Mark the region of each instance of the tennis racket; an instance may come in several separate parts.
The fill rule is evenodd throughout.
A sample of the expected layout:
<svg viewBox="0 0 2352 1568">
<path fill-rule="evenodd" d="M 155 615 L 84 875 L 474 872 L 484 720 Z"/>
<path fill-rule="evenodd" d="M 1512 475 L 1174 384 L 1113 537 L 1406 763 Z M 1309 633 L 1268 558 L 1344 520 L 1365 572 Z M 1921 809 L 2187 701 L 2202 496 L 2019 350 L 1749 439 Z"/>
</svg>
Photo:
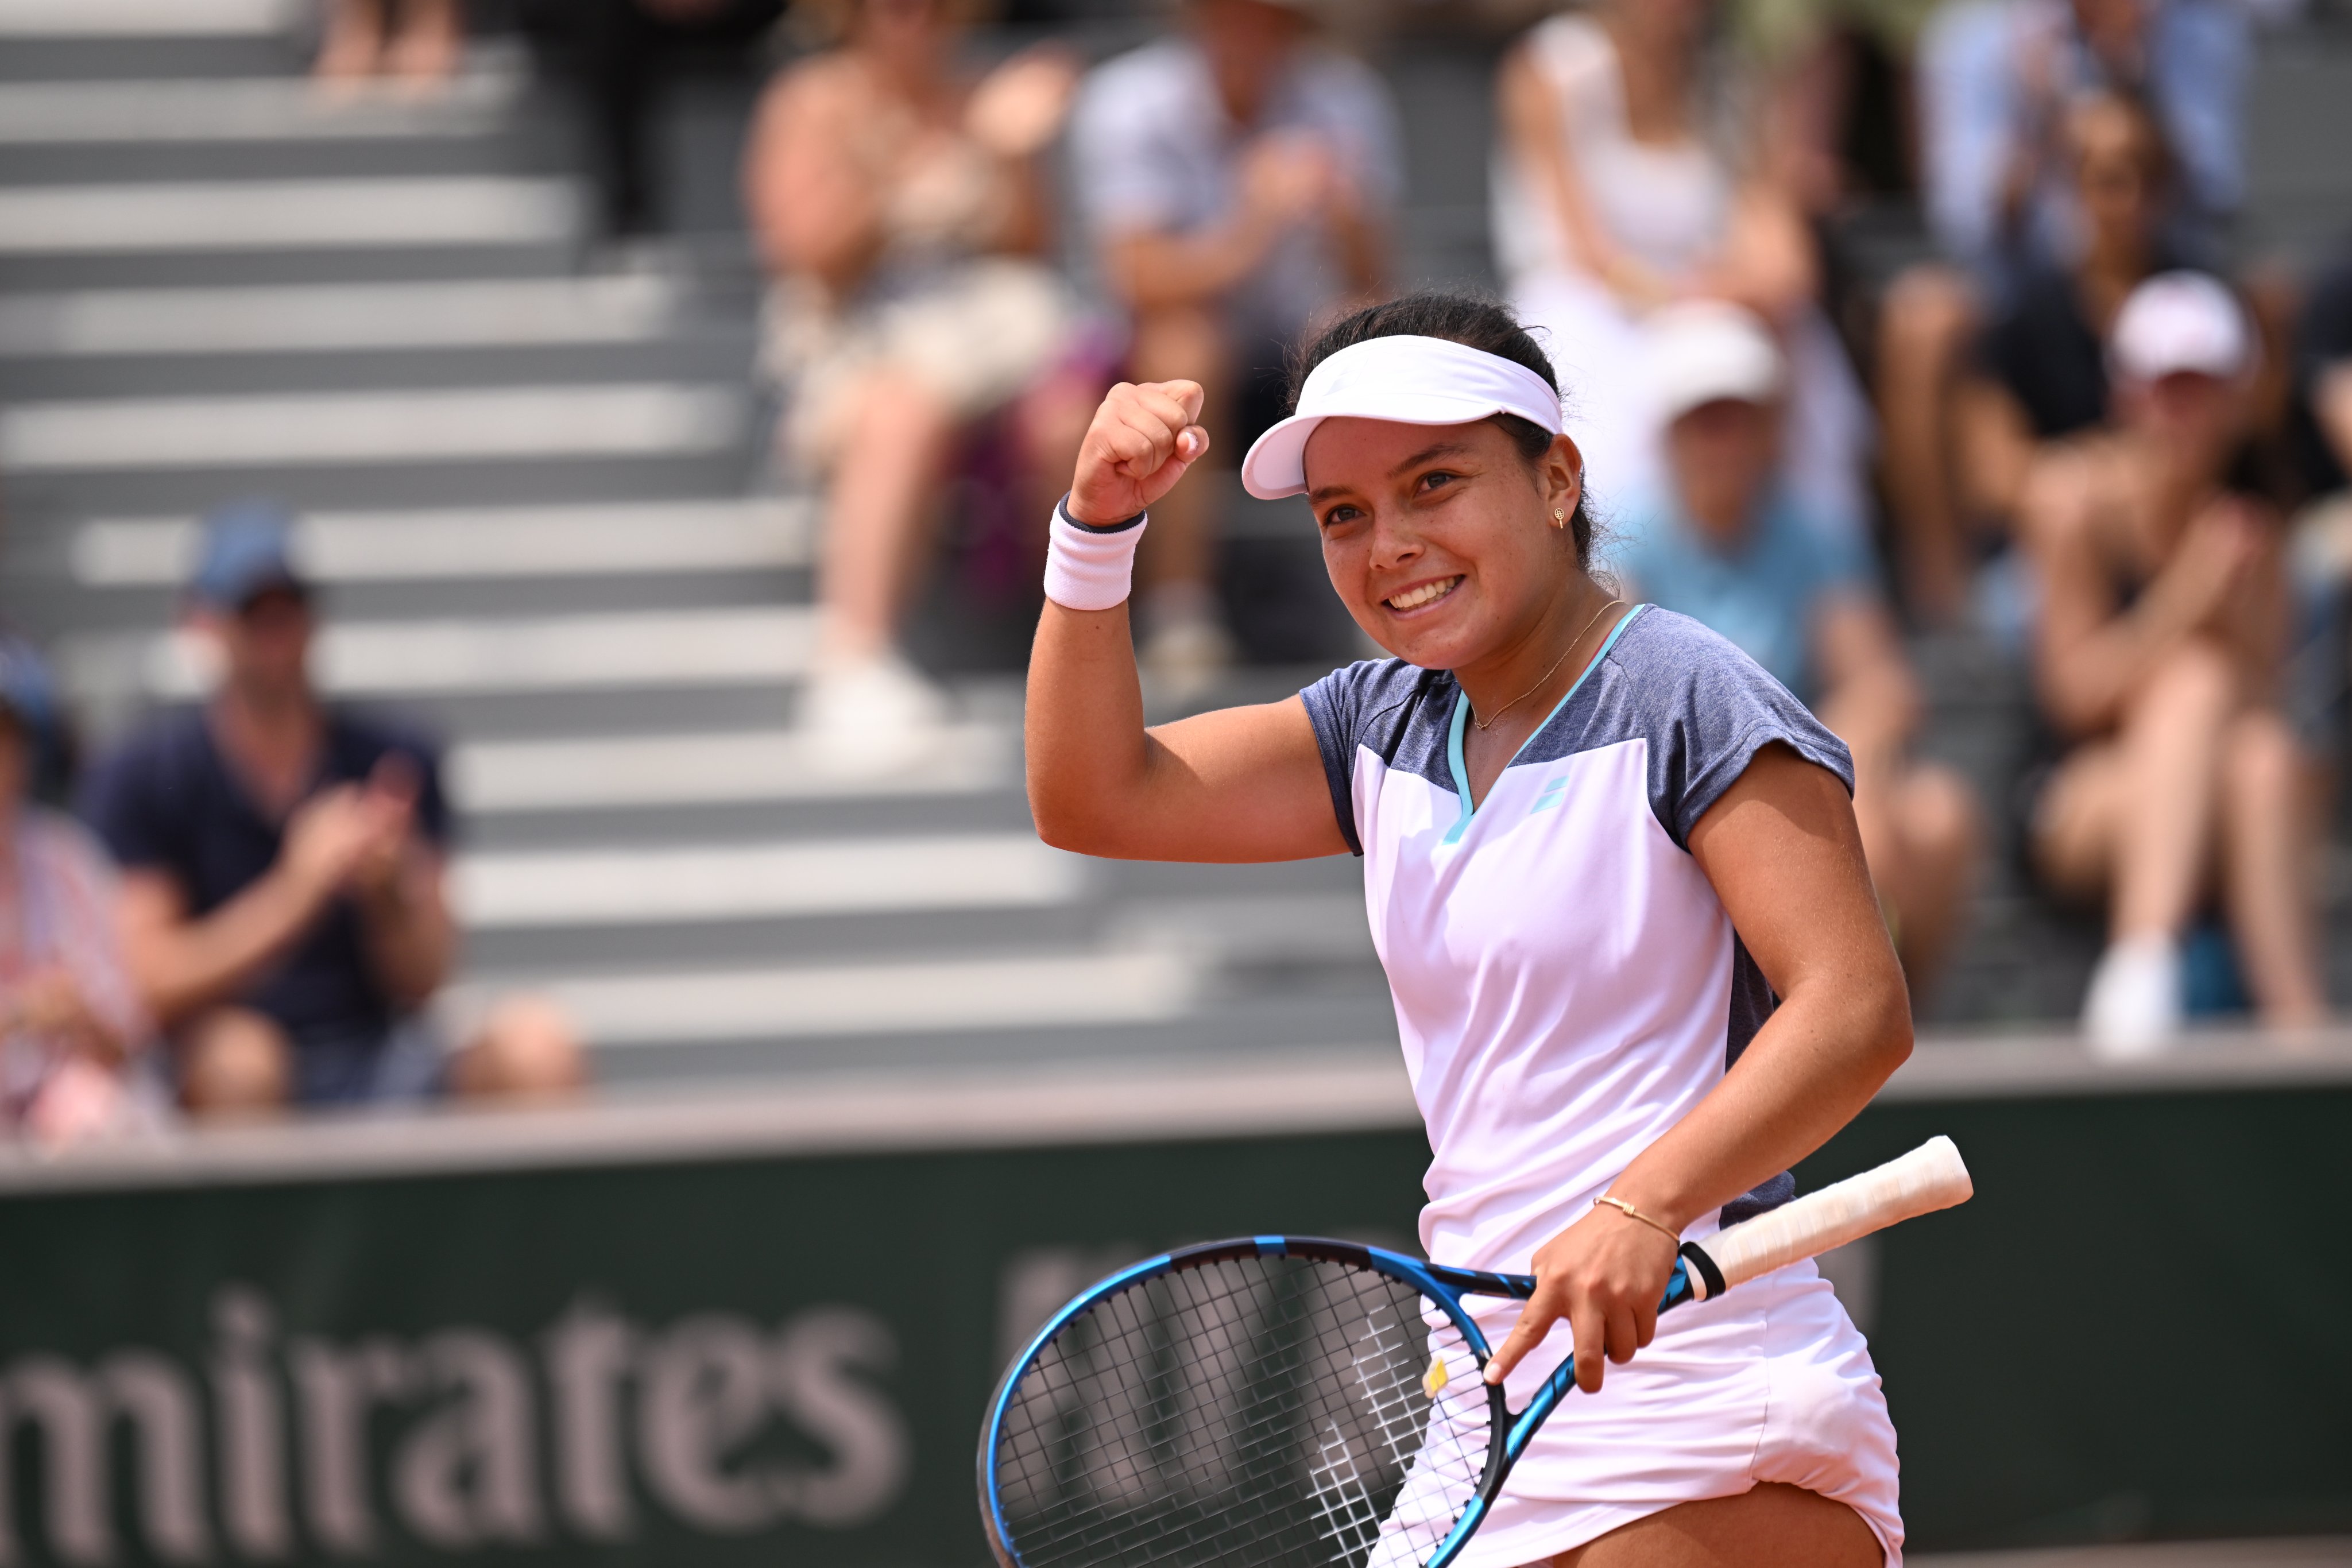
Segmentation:
<svg viewBox="0 0 2352 1568">
<path fill-rule="evenodd" d="M 1564 1363 L 1516 1416 L 1482 1377 L 1490 1346 L 1462 1303 L 1465 1295 L 1528 1299 L 1536 1279 L 1441 1267 L 1359 1243 L 1276 1236 L 1212 1242 L 1155 1257 L 1104 1280 L 1060 1311 L 1010 1367 L 989 1409 L 977 1458 L 982 1517 L 992 1548 L 1003 1568 L 1446 1568 L 1475 1531 L 1531 1437 L 1573 1385 L 1573 1360 Z M 1971 1180 L 1952 1141 L 1939 1136 L 1900 1158 L 1682 1247 L 1660 1310 L 1710 1298 L 1748 1280 L 1971 1196 Z"/>
</svg>

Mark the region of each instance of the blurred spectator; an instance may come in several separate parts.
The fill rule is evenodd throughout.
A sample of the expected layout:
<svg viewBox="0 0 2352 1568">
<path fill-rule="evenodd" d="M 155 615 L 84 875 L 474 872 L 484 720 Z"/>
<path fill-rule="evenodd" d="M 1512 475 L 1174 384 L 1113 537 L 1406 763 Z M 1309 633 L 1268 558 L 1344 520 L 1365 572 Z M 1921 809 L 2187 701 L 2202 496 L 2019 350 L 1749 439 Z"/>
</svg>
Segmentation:
<svg viewBox="0 0 2352 1568">
<path fill-rule="evenodd" d="M 152 1124 L 159 1108 L 131 1075 L 136 1058 L 152 1036 L 124 964 L 115 929 L 115 875 L 102 851 L 79 824 L 27 799 L 41 749 L 55 717 L 54 696 L 44 666 L 29 648 L 13 639 L 0 639 L 0 1115 L 35 1139 L 50 1145 Z"/>
<path fill-rule="evenodd" d="M 551 56 L 557 70 L 572 78 L 586 113 L 591 172 L 598 190 L 600 219 L 606 239 L 625 241 L 658 228 L 657 186 L 650 127 L 660 87 L 691 60 L 721 60 L 735 69 L 784 13 L 787 0 L 519 0 L 521 25 Z"/>
<path fill-rule="evenodd" d="M 1940 0 L 1728 0 L 1728 29 L 1744 56 L 1760 68 L 1769 86 L 1768 155 L 1778 161 L 1780 181 L 1808 214 L 1832 215 L 1855 194 L 1903 193 L 1912 189 L 1910 65 L 1921 30 Z"/>
<path fill-rule="evenodd" d="M 248 1113 L 278 1106 L 420 1097 L 441 1090 L 520 1094 L 563 1090 L 582 1076 L 578 1046 L 544 1005 L 510 1004 L 453 1061 L 421 1014 L 448 974 L 458 938 L 442 888 L 447 821 L 434 752 L 425 742 L 371 718 L 321 705 L 306 674 L 313 627 L 310 592 L 288 557 L 290 518 L 272 505 L 247 502 L 210 517 L 189 603 L 192 627 L 217 648 L 223 682 L 202 709 L 162 716 L 105 761 L 88 782 L 83 810 L 123 868 L 121 924 L 125 949 L 145 1004 L 172 1035 L 183 1101 L 198 1113 Z"/>
<path fill-rule="evenodd" d="M 464 34 L 460 0 L 326 0 L 322 42 L 313 66 L 314 78 L 331 89 L 347 89 L 376 78 L 394 77 L 420 89 L 439 85 L 455 72 L 463 56 Z"/>
<path fill-rule="evenodd" d="M 2294 370 L 2295 397 L 2309 420 L 2306 482 L 2311 492 L 2324 494 L 2343 490 L 2352 474 L 2352 255 L 2346 255 L 2324 274 L 2312 291 L 2298 327 Z"/>
<path fill-rule="evenodd" d="M 1398 121 L 1383 84 L 1366 66 L 1318 43 L 1316 6 L 1298 0 L 1186 0 L 1186 30 L 1106 63 L 1088 78 L 1073 132 L 1076 183 L 1108 287 L 1133 317 L 1128 371 L 1137 381 L 1195 380 L 1206 388 L 1213 464 L 1234 465 L 1255 436 L 1282 415 L 1289 347 L 1314 319 L 1379 293 L 1387 277 L 1390 224 L 1402 187 Z M 1192 474 L 1156 507 L 1141 559 L 1140 632 L 1144 669 L 1171 695 L 1197 692 L 1232 655 L 1215 599 L 1215 512 L 1223 473 Z"/>
<path fill-rule="evenodd" d="M 751 132 L 745 180 L 757 239 L 775 279 L 769 308 L 770 362 L 787 382 L 784 446 L 800 464 L 826 476 L 820 650 L 803 716 L 816 732 L 838 737 L 844 764 L 886 768 L 903 762 L 942 708 L 939 695 L 898 652 L 898 629 L 918 587 L 945 474 L 960 437 L 979 417 L 1013 406 L 1012 429 L 1035 472 L 1066 476 L 1100 385 L 1099 373 L 1075 363 L 1075 314 L 1066 286 L 1040 259 L 1051 235 L 1043 154 L 1057 133 L 1076 85 L 1075 62 L 1050 47 L 1015 56 L 976 84 L 960 71 L 953 54 L 961 28 L 950 0 L 844 0 L 835 9 L 840 46 L 793 67 L 769 89 Z"/>
<path fill-rule="evenodd" d="M 2178 261 L 2164 236 L 2175 172 L 2160 127 L 2146 100 L 2127 91 L 2102 89 L 2078 98 L 2064 113 L 2063 141 L 2083 241 L 2064 265 L 2037 259 L 2024 264 L 1971 355 L 1941 341 L 1915 358 L 1890 319 L 1890 355 L 1881 381 L 1891 456 L 1932 440 L 1933 464 L 1909 459 L 1890 468 L 1890 487 L 1902 494 L 1898 468 L 1914 492 L 1932 483 L 1939 491 L 1931 505 L 1916 495 L 1897 514 L 1905 533 L 1899 551 L 1927 603 L 1956 601 L 1963 588 L 1978 535 L 2005 533 L 2037 444 L 2090 428 L 2106 418 L 2108 397 L 2105 340 L 2123 300 L 2137 284 Z M 1955 296 L 1952 304 L 1969 319 L 1977 319 L 1974 305 Z"/>
<path fill-rule="evenodd" d="M 1861 472 L 1869 439 L 1868 411 L 1843 348 L 1815 304 L 1818 281 L 1812 241 L 1790 194 L 1753 156 L 1758 124 L 1706 36 L 1712 9 L 1706 0 L 1610 0 L 1541 22 L 1504 62 L 1499 87 L 1503 137 L 1494 190 L 1496 257 L 1524 321 L 1546 329 L 1570 399 L 1573 432 L 1585 454 L 1588 483 L 1602 503 L 1657 488 L 1662 423 L 1639 376 L 1643 313 L 1676 298 L 1708 296 L 1739 302 L 1763 316 L 1783 336 L 1791 368 L 1786 448 L 1787 482 L 1819 522 L 1859 538 L 1867 514 Z"/>
<path fill-rule="evenodd" d="M 2347 694 L 2352 694 L 2352 670 L 2346 667 L 2346 625 L 2352 617 L 2352 254 L 2341 253 L 2304 300 L 2286 352 L 2289 474 L 2301 507 L 2291 528 L 2290 568 L 2304 619 L 2305 644 L 2296 651 L 2294 685 L 2298 720 L 2307 733 L 2326 727 L 2341 734 Z"/>
<path fill-rule="evenodd" d="M 1966 785 L 1950 770 L 1906 757 L 1922 716 L 1921 698 L 1871 565 L 1860 544 L 1805 518 L 1801 504 L 1777 477 L 1788 381 L 1786 363 L 1762 323 L 1743 307 L 1696 301 L 1655 315 L 1645 356 L 1666 430 L 1664 486 L 1621 512 L 1625 541 L 1615 556 L 1628 594 L 1696 618 L 1734 641 L 1811 707 L 1852 748 L 1856 768 L 1855 810 L 1873 877 L 1915 990 L 1928 989 L 1951 943 L 1977 863 L 1980 815 Z"/>
<path fill-rule="evenodd" d="M 2059 448 L 2034 469 L 2021 515 L 2044 590 L 2036 671 L 2045 713 L 2073 746 L 2032 798 L 2031 837 L 2038 869 L 2060 892 L 2106 898 L 2110 938 L 2085 999 L 2084 1024 L 2095 1047 L 2124 1054 L 2158 1048 L 2178 1029 L 2184 1009 L 2182 941 L 2203 907 L 2218 898 L 2241 969 L 2263 1021 L 2283 1027 L 2316 1023 L 2326 1016 L 2307 882 L 2318 835 L 2311 767 L 2283 710 L 2283 666 L 2292 620 L 2278 517 L 2268 502 L 2232 483 L 2247 434 L 2256 347 L 2245 311 L 2225 287 L 2206 275 L 2174 271 L 2141 284 L 2118 314 L 2110 346 L 2117 428 Z"/>
<path fill-rule="evenodd" d="M 2221 224 L 2238 208 L 2243 191 L 2242 99 L 2252 59 L 2251 23 L 2242 7 L 2224 0 L 1959 0 L 1938 14 L 1922 37 L 1918 60 L 1925 196 L 1929 224 L 1944 251 L 1997 293 L 2011 282 L 2021 266 L 2068 262 L 2081 243 L 2081 218 L 2063 138 L 2067 106 L 2079 95 L 2102 89 L 2137 93 L 2151 105 L 2179 165 L 2179 195 L 2166 238 L 2178 254 L 2210 261 Z"/>
<path fill-rule="evenodd" d="M 2245 11 L 2225 0 L 1962 0 L 1945 8 L 1923 33 L 1917 64 L 1924 199 L 1931 229 L 1948 261 L 1908 270 L 1888 288 L 1879 328 L 1877 381 L 1885 435 L 1885 480 L 1895 518 L 1905 594 L 1915 612 L 1934 622 L 1953 622 L 1965 610 L 1967 547 L 1961 515 L 1969 504 L 1955 471 L 1952 385 L 1986 320 L 2049 301 L 2050 279 L 2090 266 L 2118 274 L 2116 251 L 2095 265 L 2085 257 L 2137 221 L 2151 226 L 2137 242 L 2143 263 L 2211 264 L 2223 224 L 2242 197 L 2241 99 L 2252 57 Z M 2144 103 L 2165 172 L 2159 203 L 2142 191 L 2137 215 L 2115 173 L 2115 114 L 2086 124 L 2073 106 L 2092 96 Z"/>
</svg>

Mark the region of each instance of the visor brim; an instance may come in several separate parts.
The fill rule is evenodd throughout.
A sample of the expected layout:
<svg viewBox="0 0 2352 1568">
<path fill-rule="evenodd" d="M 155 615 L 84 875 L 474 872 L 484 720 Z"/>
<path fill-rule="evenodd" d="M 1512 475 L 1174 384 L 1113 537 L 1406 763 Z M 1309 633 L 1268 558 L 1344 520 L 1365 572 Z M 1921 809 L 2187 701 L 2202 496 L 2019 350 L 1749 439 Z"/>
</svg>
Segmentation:
<svg viewBox="0 0 2352 1568">
<path fill-rule="evenodd" d="M 1339 407 L 1291 415 L 1270 427 L 1253 443 L 1242 464 L 1243 485 L 1249 495 L 1260 499 L 1283 498 L 1305 493 L 1304 452 L 1314 433 L 1327 418 L 1358 418 L 1419 426 L 1445 426 L 1475 423 L 1505 413 L 1527 419 L 1526 410 L 1489 400 L 1422 394 L 1411 398 L 1384 398 L 1382 407 Z"/>
</svg>

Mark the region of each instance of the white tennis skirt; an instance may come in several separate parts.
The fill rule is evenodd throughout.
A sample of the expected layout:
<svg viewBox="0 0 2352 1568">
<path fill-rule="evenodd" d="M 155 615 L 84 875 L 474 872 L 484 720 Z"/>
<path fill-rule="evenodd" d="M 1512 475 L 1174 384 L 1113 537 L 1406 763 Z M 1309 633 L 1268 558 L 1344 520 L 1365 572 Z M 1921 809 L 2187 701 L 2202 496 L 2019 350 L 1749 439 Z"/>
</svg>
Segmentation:
<svg viewBox="0 0 2352 1568">
<path fill-rule="evenodd" d="M 1902 1542 L 1895 1436 L 1866 1343 L 1813 1264 L 1806 1260 L 1749 1281 L 1711 1301 L 1685 1305 L 1661 1316 L 1654 1341 L 1625 1365 L 1609 1364 L 1598 1396 L 1570 1392 L 1532 1439 L 1489 1515 L 1458 1560 L 1463 1568 L 1522 1568 L 1585 1544 L 1623 1525 L 1683 1502 L 1739 1495 L 1759 1483 L 1779 1482 L 1807 1489 L 1852 1507 L 1879 1538 L 1888 1568 L 1901 1568 Z M 1566 1353 L 1571 1338 L 1564 1321 L 1506 1382 L 1511 1408 L 1519 1410 Z M 1473 1297 L 1467 1302 L 1490 1343 L 1499 1344 L 1517 1318 L 1517 1303 Z"/>
</svg>

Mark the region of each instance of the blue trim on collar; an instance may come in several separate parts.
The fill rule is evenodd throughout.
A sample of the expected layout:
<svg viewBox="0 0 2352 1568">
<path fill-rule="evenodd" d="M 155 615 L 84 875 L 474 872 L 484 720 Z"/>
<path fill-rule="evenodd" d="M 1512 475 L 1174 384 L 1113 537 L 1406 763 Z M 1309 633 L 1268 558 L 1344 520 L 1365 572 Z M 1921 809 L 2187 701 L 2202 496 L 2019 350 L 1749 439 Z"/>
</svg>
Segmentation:
<svg viewBox="0 0 2352 1568">
<path fill-rule="evenodd" d="M 1469 711 L 1466 695 L 1460 690 L 1457 683 L 1457 699 L 1450 725 L 1447 749 L 1448 763 L 1456 789 L 1460 810 L 1456 821 L 1442 841 L 1446 846 L 1458 843 L 1471 823 L 1475 811 L 1464 750 L 1465 727 Z"/>
<path fill-rule="evenodd" d="M 1461 810 L 1455 822 L 1441 841 L 1446 845 L 1458 844 L 1466 831 L 1478 808 L 1473 802 L 1464 748 L 1469 705 L 1457 682 L 1457 699 L 1449 731 L 1447 758 Z M 1650 606 L 1640 602 L 1622 617 L 1573 684 L 1539 724 L 1532 728 L 1505 765 L 1506 773 L 1530 743 L 1555 721 L 1612 650 L 1627 628 Z"/>
</svg>

